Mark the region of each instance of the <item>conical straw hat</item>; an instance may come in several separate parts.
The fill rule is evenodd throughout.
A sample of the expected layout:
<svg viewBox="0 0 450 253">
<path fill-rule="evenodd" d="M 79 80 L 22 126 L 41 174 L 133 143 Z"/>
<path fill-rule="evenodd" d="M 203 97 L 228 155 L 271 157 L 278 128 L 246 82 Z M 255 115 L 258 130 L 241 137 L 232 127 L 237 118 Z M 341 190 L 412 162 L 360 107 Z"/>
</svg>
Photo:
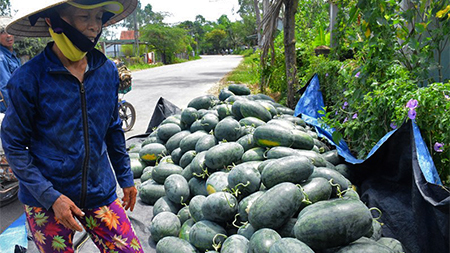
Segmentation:
<svg viewBox="0 0 450 253">
<path fill-rule="evenodd" d="M 34 26 L 31 26 L 30 17 L 34 15 L 68 2 L 73 2 L 84 5 L 96 5 L 103 6 L 104 8 L 113 12 L 117 11 L 120 7 L 119 2 L 123 7 L 123 11 L 114 15 L 109 21 L 104 24 L 104 27 L 116 23 L 120 21 L 132 13 L 135 9 L 138 3 L 138 0 L 114 0 L 110 1 L 104 0 L 67 0 L 63 1 L 59 0 L 39 0 L 40 4 L 40 7 L 34 7 L 28 8 L 25 6 L 21 7 L 18 13 L 12 22 L 7 26 L 6 30 L 9 34 L 18 36 L 29 37 L 51 37 L 48 31 L 48 27 L 43 18 L 39 18 Z"/>
</svg>

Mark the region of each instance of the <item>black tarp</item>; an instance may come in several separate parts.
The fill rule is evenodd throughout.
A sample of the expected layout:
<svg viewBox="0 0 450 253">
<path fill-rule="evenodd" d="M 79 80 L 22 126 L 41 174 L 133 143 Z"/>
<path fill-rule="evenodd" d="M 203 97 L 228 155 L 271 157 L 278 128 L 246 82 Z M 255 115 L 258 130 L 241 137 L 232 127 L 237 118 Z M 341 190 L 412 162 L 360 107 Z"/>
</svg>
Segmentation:
<svg viewBox="0 0 450 253">
<path fill-rule="evenodd" d="M 300 116 L 308 123 L 315 126 L 319 136 L 324 137 L 337 148 L 339 155 L 347 162 L 352 165 L 354 176 L 351 180 L 358 188 L 362 201 L 370 207 L 375 207 L 381 210 L 382 235 L 398 239 L 403 245 L 407 253 L 426 253 L 449 252 L 449 222 L 450 190 L 442 185 L 438 176 L 429 152 L 423 142 L 418 126 L 408 119 L 400 128 L 386 134 L 372 150 L 366 159 L 357 159 L 352 156 L 345 142 L 334 143 L 331 137 L 334 129 L 319 123 L 318 119 L 322 116 L 318 111 L 324 107 L 322 95 L 317 74 L 309 81 L 305 90 L 296 107 L 296 116 Z"/>
<path fill-rule="evenodd" d="M 426 181 L 419 166 L 411 121 L 408 121 L 382 144 L 374 154 L 362 163 L 354 166 L 355 177 L 353 181 L 360 189 L 361 200 L 369 207 L 378 207 L 381 211 L 382 232 L 383 236 L 394 237 L 403 243 L 406 252 L 422 253 L 431 252 L 449 252 L 449 207 L 450 199 L 448 190 L 442 186 L 430 183 Z"/>
<path fill-rule="evenodd" d="M 147 129 L 145 133 L 139 135 L 133 136 L 127 139 L 127 147 L 134 145 L 132 144 L 142 143 L 148 135 L 152 133 L 154 128 L 160 125 L 161 122 L 168 117 L 176 114 L 181 113 L 181 109 L 166 99 L 162 97 L 160 97 L 156 105 L 150 121 L 148 125 Z"/>
<path fill-rule="evenodd" d="M 161 96 L 155 107 L 153 114 L 145 134 L 149 134 L 154 131 L 152 130 L 156 127 L 159 126 L 162 121 L 168 117 L 175 114 L 180 113 L 181 113 L 181 109 L 169 101 L 165 99 Z"/>
</svg>

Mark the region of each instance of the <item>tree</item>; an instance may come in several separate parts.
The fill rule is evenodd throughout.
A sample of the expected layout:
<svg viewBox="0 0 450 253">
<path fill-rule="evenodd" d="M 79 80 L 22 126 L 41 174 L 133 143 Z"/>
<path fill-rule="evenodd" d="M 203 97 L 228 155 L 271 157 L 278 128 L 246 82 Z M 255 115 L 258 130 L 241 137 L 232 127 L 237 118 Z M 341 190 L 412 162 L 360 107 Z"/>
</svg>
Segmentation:
<svg viewBox="0 0 450 253">
<path fill-rule="evenodd" d="M 138 1 L 138 5 L 136 8 L 136 20 L 138 28 L 142 27 L 148 24 L 162 24 L 164 19 L 168 14 L 163 12 L 153 12 L 151 4 L 147 4 L 142 10 L 140 1 Z M 130 30 L 134 30 L 134 17 L 133 15 L 129 15 L 128 17 L 123 20 L 122 26 Z"/>
<path fill-rule="evenodd" d="M 206 19 L 201 15 L 197 15 L 195 20 L 193 24 L 194 35 L 196 43 L 197 48 L 196 50 L 198 55 L 201 51 L 202 51 L 205 43 L 205 36 L 206 32 L 210 29 L 209 23 L 207 23 Z"/>
<path fill-rule="evenodd" d="M 177 27 L 172 27 L 161 24 L 148 24 L 141 28 L 141 40 L 146 42 L 158 52 L 161 56 L 163 63 L 166 64 L 173 63 L 175 58 L 176 53 L 186 52 L 189 47 L 192 40 L 184 29 Z"/>
<path fill-rule="evenodd" d="M 221 26 L 226 29 L 231 25 L 231 22 L 227 16 L 227 15 L 223 14 L 225 15 L 221 15 L 217 21 L 217 23 Z"/>
<path fill-rule="evenodd" d="M 10 0 L 0 0 L 0 15 L 5 16 L 10 16 L 11 14 L 10 4 Z"/>
<path fill-rule="evenodd" d="M 14 49 L 16 52 L 18 56 L 28 56 L 31 58 L 35 56 L 41 52 L 45 47 L 47 43 L 51 41 L 51 39 L 49 38 L 23 38 L 15 41 Z"/>
<path fill-rule="evenodd" d="M 261 46 L 261 31 L 259 27 L 261 23 L 260 4 L 260 0 L 239 0 L 240 9 L 238 11 L 242 19 L 244 24 L 243 28 L 246 29 L 247 33 L 251 31 L 250 35 L 256 34 L 257 44 L 259 46 Z M 254 40 L 255 39 L 245 38 L 244 41 L 248 42 Z"/>
<path fill-rule="evenodd" d="M 227 34 L 224 30 L 220 29 L 215 29 L 210 32 L 206 34 L 206 41 L 210 43 L 211 43 L 213 49 L 217 52 L 218 52 L 223 48 L 224 44 L 224 40 L 227 36 Z"/>
<path fill-rule="evenodd" d="M 275 32 L 277 28 L 277 21 L 283 4 L 285 8 L 283 23 L 284 25 L 284 34 L 285 60 L 287 84 L 287 106 L 293 109 L 295 105 L 294 96 L 294 85 L 298 83 L 296 58 L 295 43 L 296 43 L 295 36 L 295 15 L 297 11 L 299 0 L 272 0 L 268 8 L 264 13 L 263 20 L 262 19 L 263 35 L 264 39 L 262 48 L 263 50 L 262 59 L 266 58 L 270 49 L 272 49 L 272 54 L 274 53 L 273 46 Z M 261 63 L 264 67 L 267 61 L 263 60 Z M 261 84 L 262 91 L 265 84 Z"/>
</svg>

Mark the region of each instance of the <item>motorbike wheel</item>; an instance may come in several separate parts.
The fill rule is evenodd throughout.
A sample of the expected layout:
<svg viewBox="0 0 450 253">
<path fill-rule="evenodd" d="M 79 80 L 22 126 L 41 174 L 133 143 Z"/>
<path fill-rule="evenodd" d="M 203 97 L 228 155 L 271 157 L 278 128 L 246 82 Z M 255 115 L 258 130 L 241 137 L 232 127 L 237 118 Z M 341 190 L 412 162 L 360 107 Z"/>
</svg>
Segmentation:
<svg viewBox="0 0 450 253">
<path fill-rule="evenodd" d="M 126 102 L 121 102 L 119 105 L 119 115 L 122 120 L 123 123 L 122 128 L 125 132 L 130 131 L 133 127 L 135 123 L 136 119 L 136 114 L 135 109 L 130 103 Z"/>
</svg>

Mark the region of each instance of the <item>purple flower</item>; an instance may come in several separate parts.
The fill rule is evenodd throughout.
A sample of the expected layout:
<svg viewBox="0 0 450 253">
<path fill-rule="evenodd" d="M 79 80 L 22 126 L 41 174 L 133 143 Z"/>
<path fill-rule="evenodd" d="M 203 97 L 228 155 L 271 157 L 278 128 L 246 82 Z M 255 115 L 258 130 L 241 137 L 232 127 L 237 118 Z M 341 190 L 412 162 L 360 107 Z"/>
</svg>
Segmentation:
<svg viewBox="0 0 450 253">
<path fill-rule="evenodd" d="M 444 95 L 444 97 L 448 100 L 450 100 L 450 96 L 448 95 Z"/>
<path fill-rule="evenodd" d="M 442 143 L 436 142 L 434 145 L 434 150 L 437 152 L 443 152 L 443 149 L 444 143 Z"/>
<path fill-rule="evenodd" d="M 357 72 L 355 76 L 357 78 L 359 78 L 360 74 L 360 72 Z"/>
<path fill-rule="evenodd" d="M 340 69 L 341 71 L 344 67 L 344 65 L 341 65 Z"/>
<path fill-rule="evenodd" d="M 410 109 L 408 112 L 408 117 L 412 120 L 414 120 L 416 118 L 416 114 L 417 114 L 415 110 L 416 109 Z"/>
<path fill-rule="evenodd" d="M 348 121 L 348 118 L 346 117 L 343 122 L 344 123 Z"/>
<path fill-rule="evenodd" d="M 349 102 L 345 101 L 343 107 L 342 105 L 342 109 L 346 109 L 347 105 L 348 107 L 348 103 Z"/>
<path fill-rule="evenodd" d="M 395 125 L 396 124 L 392 122 L 390 125 L 390 126 L 392 129 L 396 129 L 398 127 Z"/>
<path fill-rule="evenodd" d="M 358 114 L 356 112 L 352 117 L 352 119 L 356 119 L 358 116 Z"/>
<path fill-rule="evenodd" d="M 413 109 L 417 108 L 418 104 L 418 101 L 414 99 L 411 99 L 407 102 L 406 107 L 412 109 Z"/>
<path fill-rule="evenodd" d="M 327 72 L 325 76 L 328 77 L 329 74 Z"/>
</svg>

